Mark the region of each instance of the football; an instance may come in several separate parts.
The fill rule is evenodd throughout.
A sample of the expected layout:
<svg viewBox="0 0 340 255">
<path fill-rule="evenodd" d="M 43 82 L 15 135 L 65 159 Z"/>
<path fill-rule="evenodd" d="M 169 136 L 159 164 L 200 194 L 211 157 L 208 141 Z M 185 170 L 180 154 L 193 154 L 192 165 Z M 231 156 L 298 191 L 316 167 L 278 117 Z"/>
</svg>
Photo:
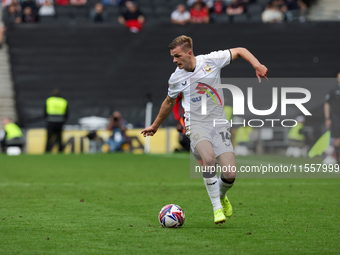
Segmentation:
<svg viewBox="0 0 340 255">
<path fill-rule="evenodd" d="M 185 219 L 185 215 L 184 212 L 180 206 L 174 204 L 170 204 L 165 206 L 161 209 L 161 210 L 159 214 L 159 221 L 162 227 L 169 228 L 177 228 L 181 227 L 184 223 Z"/>
</svg>

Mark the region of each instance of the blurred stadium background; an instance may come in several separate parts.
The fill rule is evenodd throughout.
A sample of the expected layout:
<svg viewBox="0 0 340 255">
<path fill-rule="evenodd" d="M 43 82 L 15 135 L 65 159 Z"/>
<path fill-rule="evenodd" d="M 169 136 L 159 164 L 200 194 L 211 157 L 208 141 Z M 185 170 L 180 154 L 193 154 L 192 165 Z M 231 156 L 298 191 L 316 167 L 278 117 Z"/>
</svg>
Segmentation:
<svg viewBox="0 0 340 255">
<path fill-rule="evenodd" d="M 82 124 L 81 119 L 85 117 L 98 116 L 106 119 L 117 109 L 129 124 L 129 128 L 144 128 L 146 102 L 151 100 L 153 104 L 152 119 L 156 117 L 160 105 L 166 95 L 168 78 L 175 68 L 167 48 L 168 43 L 178 35 L 185 34 L 194 38 L 194 51 L 196 55 L 219 49 L 225 49 L 239 46 L 246 47 L 268 67 L 270 78 L 334 78 L 339 69 L 340 43 L 339 27 L 340 15 L 340 3 L 335 0 L 304 1 L 308 7 L 302 20 L 300 10 L 292 10 L 285 22 L 269 24 L 262 23 L 261 14 L 269 0 L 248 1 L 245 14 L 237 16 L 231 23 L 226 14 L 218 15 L 213 23 L 201 25 L 189 24 L 182 26 L 171 24 L 170 15 L 177 5 L 187 1 L 173 0 L 139 0 L 139 5 L 146 18 L 145 28 L 139 33 L 132 33 L 126 28 L 118 23 L 119 6 L 106 6 L 110 18 L 108 22 L 100 24 L 90 22 L 87 16 L 97 1 L 88 0 L 84 8 L 55 5 L 56 15 L 49 17 L 40 17 L 40 22 L 29 24 L 16 24 L 7 30 L 5 42 L 1 50 L 0 118 L 10 117 L 27 132 L 27 153 L 42 153 L 45 134 L 33 130 L 44 128 L 43 107 L 46 99 L 54 88 L 59 88 L 69 103 L 70 115 L 65 130 L 84 130 L 80 133 L 74 132 L 68 133 L 65 142 L 72 140 L 80 141 L 91 129 L 105 129 L 105 125 Z M 178 146 L 174 119 L 171 115 L 162 126 L 167 129 L 152 147 L 156 153 L 171 152 Z M 253 71 L 245 61 L 237 61 L 222 71 L 222 77 L 229 78 L 254 77 Z M 305 125 L 311 127 L 316 137 L 320 136 L 323 122 L 323 105 L 319 104 L 312 109 L 313 116 L 306 121 Z M 143 142 L 138 132 L 128 131 L 135 140 L 130 149 L 135 152 L 142 152 Z M 285 149 L 287 145 L 287 133 L 279 131 L 276 140 Z M 76 145 L 71 151 L 88 151 Z M 259 94 L 268 89 L 264 86 L 259 86 Z M 319 86 L 320 94 L 326 94 L 325 88 Z M 89 147 L 85 140 L 85 147 Z M 273 151 L 269 146 L 268 150 Z M 298 116 L 288 116 L 294 118 Z"/>
</svg>

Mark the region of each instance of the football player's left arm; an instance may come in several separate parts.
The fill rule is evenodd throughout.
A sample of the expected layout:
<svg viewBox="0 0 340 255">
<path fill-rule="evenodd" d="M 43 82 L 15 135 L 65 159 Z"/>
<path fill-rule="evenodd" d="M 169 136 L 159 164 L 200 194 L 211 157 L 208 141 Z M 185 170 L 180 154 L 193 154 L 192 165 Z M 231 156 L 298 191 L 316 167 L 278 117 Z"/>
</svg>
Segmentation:
<svg viewBox="0 0 340 255">
<path fill-rule="evenodd" d="M 242 48 L 240 47 L 238 48 L 234 48 L 230 49 L 231 57 L 231 59 L 232 61 L 239 57 L 241 57 L 250 63 L 254 68 L 256 72 L 256 75 L 259 81 L 260 83 L 261 81 L 261 77 L 265 78 L 268 81 L 267 77 L 268 71 L 267 67 L 263 65 L 256 59 L 254 55 L 249 52 L 246 48 Z"/>
</svg>

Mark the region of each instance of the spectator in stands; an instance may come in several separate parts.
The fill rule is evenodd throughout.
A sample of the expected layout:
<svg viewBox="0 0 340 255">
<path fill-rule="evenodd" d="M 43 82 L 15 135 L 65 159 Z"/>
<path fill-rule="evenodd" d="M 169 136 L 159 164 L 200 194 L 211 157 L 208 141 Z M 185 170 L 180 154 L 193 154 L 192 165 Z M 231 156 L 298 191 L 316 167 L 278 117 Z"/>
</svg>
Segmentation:
<svg viewBox="0 0 340 255">
<path fill-rule="evenodd" d="M 24 9 L 27 7 L 31 7 L 32 11 L 32 12 L 36 14 L 38 11 L 38 6 L 37 6 L 35 1 L 31 0 L 26 0 L 27 1 L 23 1 L 21 4 L 22 13 L 23 11 L 24 13 Z"/>
<path fill-rule="evenodd" d="M 84 6 L 87 4 L 87 0 L 70 0 L 70 5 L 75 6 L 79 6 L 77 7 Z"/>
<path fill-rule="evenodd" d="M 193 6 L 196 2 L 200 2 L 204 4 L 203 5 L 209 9 L 211 9 L 212 8 L 214 4 L 214 0 L 187 0 L 187 6 L 192 7 L 193 7 Z"/>
<path fill-rule="evenodd" d="M 59 89 L 54 89 L 51 97 L 47 98 L 44 109 L 45 114 L 44 115 L 45 119 L 47 123 L 47 136 L 46 147 L 45 151 L 50 152 L 55 142 L 56 142 L 58 146 L 59 152 L 63 152 L 62 137 L 62 129 L 64 124 L 68 118 L 68 102 L 63 98 L 61 96 Z"/>
<path fill-rule="evenodd" d="M 284 0 L 284 3 L 287 10 L 286 16 L 288 21 L 292 21 L 293 19 L 294 13 L 295 13 L 300 16 L 299 17 L 300 21 L 303 22 L 305 21 L 305 14 L 307 7 L 307 6 L 305 2 L 301 0 Z M 296 13 L 297 10 L 299 14 Z"/>
<path fill-rule="evenodd" d="M 225 3 L 221 0 L 215 0 L 213 7 L 213 13 L 217 15 L 218 15 L 222 14 L 225 10 L 226 8 Z"/>
<path fill-rule="evenodd" d="M 205 7 L 203 2 L 201 1 L 197 1 L 193 6 L 190 11 L 191 17 L 191 23 L 198 24 L 200 24 L 205 23 L 205 24 L 209 23 L 210 20 L 209 13 L 208 9 Z"/>
<path fill-rule="evenodd" d="M 117 1 L 113 0 L 102 0 L 101 2 L 103 6 L 114 6 L 118 4 Z"/>
<path fill-rule="evenodd" d="M 93 22 L 98 23 L 107 22 L 108 20 L 108 13 L 105 11 L 102 3 L 97 3 L 93 9 L 91 10 L 90 15 L 90 20 Z"/>
<path fill-rule="evenodd" d="M 136 33 L 137 33 L 142 29 L 145 22 L 145 19 L 143 13 L 139 10 L 138 5 L 134 2 L 130 1 L 126 1 L 126 6 L 127 10 L 118 17 L 118 21 L 123 25 L 124 25 L 129 28 L 131 32 Z"/>
<path fill-rule="evenodd" d="M 23 136 L 23 134 L 20 128 L 8 118 L 4 118 L 3 121 L 4 132 L 0 140 L 1 144 L 2 152 L 6 152 L 7 147 L 13 146 L 22 148 L 24 143 Z"/>
<path fill-rule="evenodd" d="M 37 6 L 35 1 L 31 0 L 27 0 L 22 2 L 21 2 L 22 20 L 22 22 L 27 23 L 34 23 L 38 21 L 38 6 Z M 27 8 L 28 7 L 30 8 Z"/>
<path fill-rule="evenodd" d="M 246 8 L 245 4 L 243 0 L 233 0 L 231 5 L 230 5 L 226 8 L 226 12 L 229 16 L 230 20 L 231 23 L 233 21 L 233 17 L 237 15 L 241 15 L 241 14 L 245 13 L 246 9 Z"/>
<path fill-rule="evenodd" d="M 172 12 L 171 16 L 171 20 L 173 24 L 175 24 L 184 25 L 190 21 L 190 16 L 191 18 L 190 12 L 186 10 L 185 5 L 181 4 L 179 4 L 176 10 Z"/>
<path fill-rule="evenodd" d="M 68 6 L 70 2 L 69 0 L 56 0 L 56 5 L 61 6 Z"/>
<path fill-rule="evenodd" d="M 3 12 L 3 18 L 2 16 L 3 22 L 3 26 L 1 23 L 0 32 L 0 49 L 2 46 L 3 40 L 6 30 L 10 29 L 13 24 L 16 24 L 21 23 L 21 13 L 18 9 L 17 11 L 17 5 L 14 3 L 13 3 L 5 8 Z"/>
<path fill-rule="evenodd" d="M 225 1 L 223 0 L 215 0 L 213 5 L 211 9 L 209 10 L 210 14 L 210 21 L 213 22 L 214 22 L 217 16 L 223 13 L 225 13 L 226 7 Z"/>
<path fill-rule="evenodd" d="M 115 111 L 110 117 L 108 127 L 107 125 L 107 130 L 111 130 L 113 135 L 109 138 L 108 143 L 110 150 L 110 152 L 115 152 L 121 150 L 122 145 L 125 143 L 129 142 L 129 138 L 126 134 L 126 130 L 127 130 L 126 126 L 126 122 L 122 117 L 121 113 L 117 111 Z"/>
<path fill-rule="evenodd" d="M 284 20 L 284 15 L 279 9 L 277 6 L 273 6 L 272 4 L 268 4 L 265 9 L 262 13 L 262 21 L 265 23 L 276 23 L 283 22 Z"/>
<path fill-rule="evenodd" d="M 39 16 L 54 16 L 55 14 L 55 10 L 53 0 L 38 0 L 37 3 L 39 7 L 39 11 L 38 12 Z"/>
<path fill-rule="evenodd" d="M 36 11 L 29 6 L 26 6 L 23 10 L 22 18 L 22 22 L 27 23 L 34 23 L 38 22 L 38 15 Z"/>
</svg>

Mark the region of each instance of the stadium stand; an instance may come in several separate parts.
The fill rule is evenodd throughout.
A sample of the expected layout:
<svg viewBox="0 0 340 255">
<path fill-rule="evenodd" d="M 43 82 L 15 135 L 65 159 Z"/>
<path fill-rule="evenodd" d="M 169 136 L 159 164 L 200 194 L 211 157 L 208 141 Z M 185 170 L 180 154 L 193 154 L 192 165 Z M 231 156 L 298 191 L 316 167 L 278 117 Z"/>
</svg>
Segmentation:
<svg viewBox="0 0 340 255">
<path fill-rule="evenodd" d="M 6 117 L 10 118 L 13 122 L 17 120 L 16 108 L 15 107 L 14 93 L 11 75 L 11 70 L 8 51 L 8 47 L 5 43 L 1 45 L 0 54 L 0 124 L 2 129 L 2 121 Z M 0 18 L 2 18 L 2 12 L 0 12 Z"/>
<path fill-rule="evenodd" d="M 340 1 L 336 0 L 320 0 L 314 5 L 310 7 L 308 18 L 310 20 L 319 21 L 340 20 Z"/>
<path fill-rule="evenodd" d="M 2 49 L 0 51 L 0 120 L 8 116 L 11 120 L 16 121 L 17 119 L 15 108 L 14 93 L 12 85 L 11 73 L 10 68 L 8 52 L 7 45 L 3 45 Z"/>
</svg>

